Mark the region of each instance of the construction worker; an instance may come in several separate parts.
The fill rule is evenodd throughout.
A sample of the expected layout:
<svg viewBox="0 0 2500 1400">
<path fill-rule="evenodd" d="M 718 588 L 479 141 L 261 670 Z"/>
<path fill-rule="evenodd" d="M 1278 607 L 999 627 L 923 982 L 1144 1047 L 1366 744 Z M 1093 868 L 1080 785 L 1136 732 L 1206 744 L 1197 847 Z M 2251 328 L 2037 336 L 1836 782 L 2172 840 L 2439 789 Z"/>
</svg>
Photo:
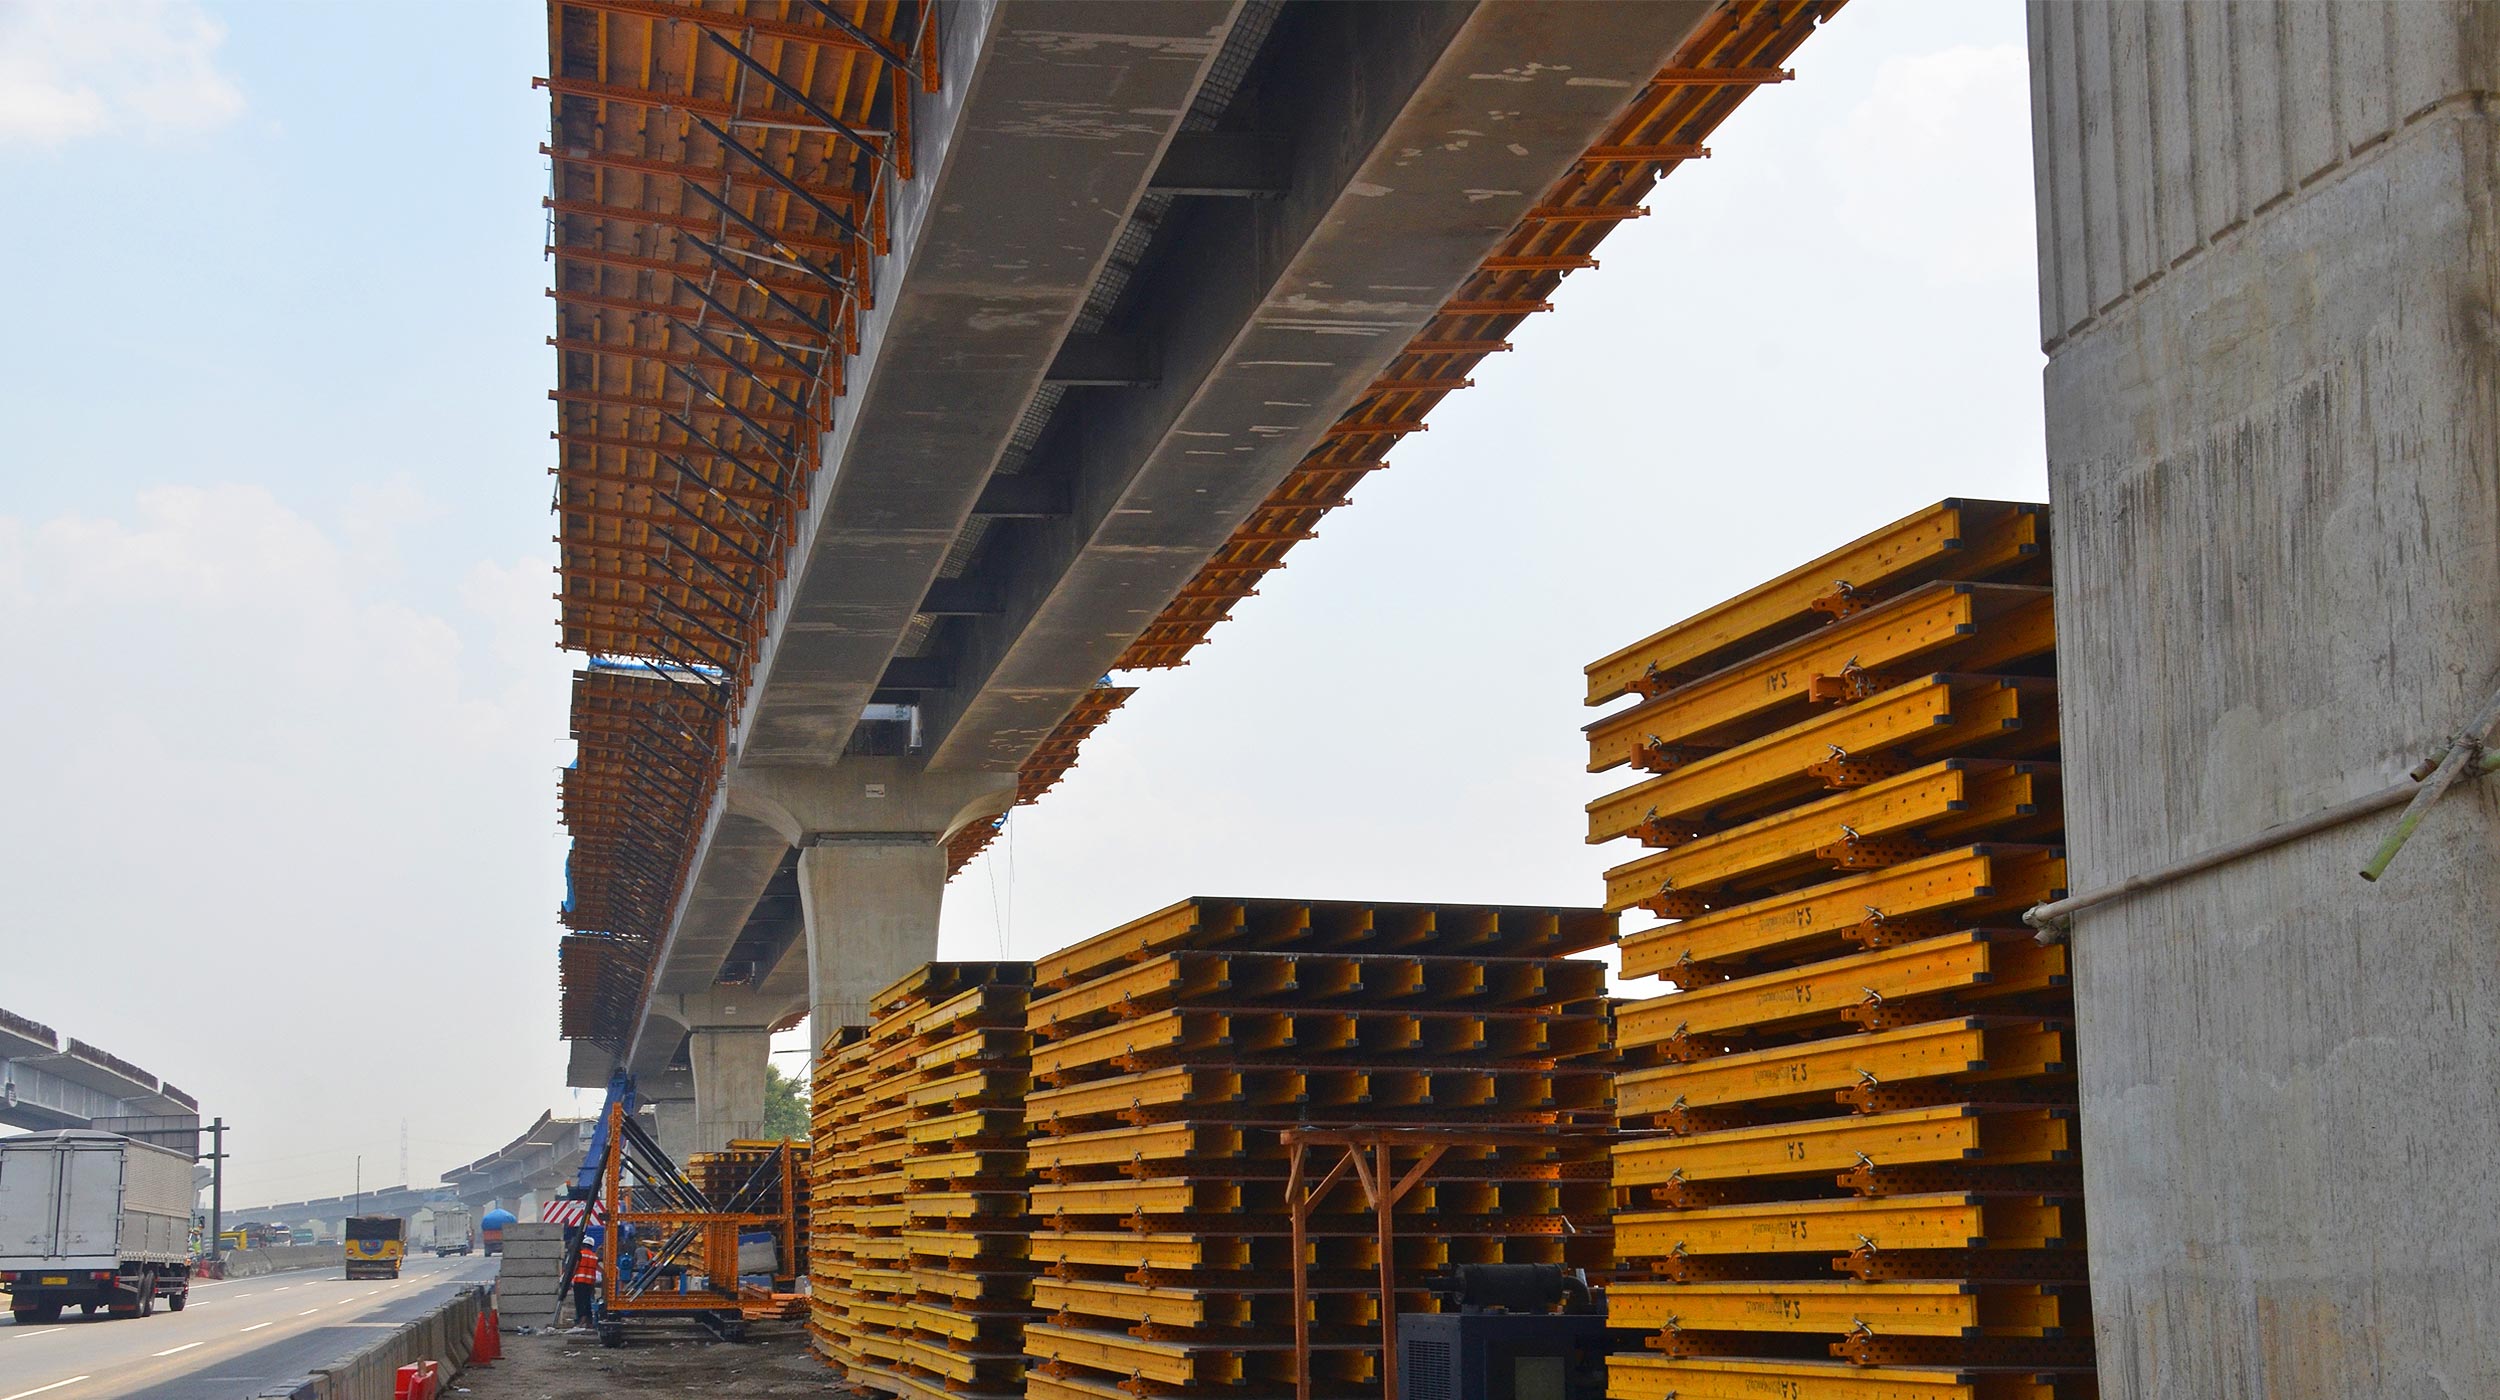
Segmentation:
<svg viewBox="0 0 2500 1400">
<path fill-rule="evenodd" d="M 588 1328 L 593 1324 L 600 1277 L 600 1261 L 598 1249 L 585 1231 L 576 1255 L 571 1281 L 577 1329 Z"/>
</svg>

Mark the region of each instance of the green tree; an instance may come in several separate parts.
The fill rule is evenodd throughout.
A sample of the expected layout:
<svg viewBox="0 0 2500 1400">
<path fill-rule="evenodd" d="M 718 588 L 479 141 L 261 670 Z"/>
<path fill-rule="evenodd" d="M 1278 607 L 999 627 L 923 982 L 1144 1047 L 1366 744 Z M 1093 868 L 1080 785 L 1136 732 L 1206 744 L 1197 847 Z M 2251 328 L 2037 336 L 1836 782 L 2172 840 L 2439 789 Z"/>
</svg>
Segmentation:
<svg viewBox="0 0 2500 1400">
<path fill-rule="evenodd" d="M 807 1102 L 808 1082 L 804 1072 L 796 1076 L 785 1075 L 775 1066 L 767 1065 L 764 1116 L 764 1137 L 768 1139 L 790 1139 L 806 1141 L 811 1137 L 810 1115 Z"/>
</svg>

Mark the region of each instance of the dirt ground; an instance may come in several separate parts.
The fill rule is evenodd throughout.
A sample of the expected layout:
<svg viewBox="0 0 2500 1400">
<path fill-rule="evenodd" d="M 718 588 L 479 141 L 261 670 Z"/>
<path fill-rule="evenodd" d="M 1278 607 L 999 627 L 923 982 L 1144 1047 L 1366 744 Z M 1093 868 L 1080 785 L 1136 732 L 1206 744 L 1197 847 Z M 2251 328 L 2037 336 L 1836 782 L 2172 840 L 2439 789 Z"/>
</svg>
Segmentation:
<svg viewBox="0 0 2500 1400">
<path fill-rule="evenodd" d="M 448 1394 L 468 1400 L 613 1400 L 620 1396 L 843 1396 L 849 1394 L 808 1344 L 803 1323 L 750 1323 L 746 1342 L 719 1343 L 690 1324 L 658 1324 L 638 1329 L 624 1348 L 602 1349 L 593 1333 L 542 1332 L 533 1335 L 503 1334 L 503 1360 L 462 1374 Z"/>
</svg>

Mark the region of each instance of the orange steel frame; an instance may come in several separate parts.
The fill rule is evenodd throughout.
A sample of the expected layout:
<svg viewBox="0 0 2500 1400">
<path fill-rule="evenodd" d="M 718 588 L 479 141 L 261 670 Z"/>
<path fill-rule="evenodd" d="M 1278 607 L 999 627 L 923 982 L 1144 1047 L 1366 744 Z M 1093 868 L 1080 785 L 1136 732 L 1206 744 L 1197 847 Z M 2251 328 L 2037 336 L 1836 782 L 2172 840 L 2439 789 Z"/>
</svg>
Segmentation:
<svg viewBox="0 0 2500 1400">
<path fill-rule="evenodd" d="M 721 1312 L 740 1314 L 742 1306 L 737 1264 L 739 1233 L 750 1225 L 774 1229 L 785 1261 L 797 1257 L 796 1204 L 787 1145 L 783 1151 L 779 1209 L 771 1212 L 701 1212 L 678 1209 L 634 1209 L 623 1176 L 624 1104 L 618 1103 L 609 1108 L 607 1146 L 601 1173 L 601 1204 L 605 1225 L 601 1244 L 602 1306 L 608 1313 L 649 1315 Z M 664 1238 L 690 1227 L 699 1233 L 698 1247 L 673 1257 L 699 1259 L 711 1288 L 695 1292 L 677 1291 L 627 1296 L 620 1287 L 619 1259 L 622 1238 L 628 1225 L 656 1227 Z M 724 1278 L 730 1281 L 725 1292 L 716 1285 Z"/>
</svg>

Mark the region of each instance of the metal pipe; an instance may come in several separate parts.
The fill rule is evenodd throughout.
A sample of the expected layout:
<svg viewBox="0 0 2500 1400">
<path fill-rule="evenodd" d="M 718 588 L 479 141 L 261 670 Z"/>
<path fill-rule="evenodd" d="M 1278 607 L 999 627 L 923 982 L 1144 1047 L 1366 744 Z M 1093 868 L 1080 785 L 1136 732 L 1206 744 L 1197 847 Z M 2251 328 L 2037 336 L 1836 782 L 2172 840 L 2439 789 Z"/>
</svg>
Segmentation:
<svg viewBox="0 0 2500 1400">
<path fill-rule="evenodd" d="M 2074 914 L 2179 880 L 2403 804 L 2425 792 L 2427 787 L 2409 778 L 2388 787 L 2170 863 L 2111 885 L 2031 908 L 2023 916 L 2025 922 L 2039 931 L 2035 940 L 2044 944 L 2065 941 L 2067 925 Z M 2500 754 L 2486 754 L 2463 767 L 2478 776 L 2500 771 Z"/>
<path fill-rule="evenodd" d="M 2496 723 L 2500 725 L 2500 691 L 2495 693 L 2465 731 L 2454 737 L 2435 769 L 2422 784 L 2393 831 L 2383 841 L 2359 873 L 2364 880 L 2377 882 L 2433 805 L 2463 773 L 2469 760 L 2481 756 L 2484 741 Z"/>
</svg>

